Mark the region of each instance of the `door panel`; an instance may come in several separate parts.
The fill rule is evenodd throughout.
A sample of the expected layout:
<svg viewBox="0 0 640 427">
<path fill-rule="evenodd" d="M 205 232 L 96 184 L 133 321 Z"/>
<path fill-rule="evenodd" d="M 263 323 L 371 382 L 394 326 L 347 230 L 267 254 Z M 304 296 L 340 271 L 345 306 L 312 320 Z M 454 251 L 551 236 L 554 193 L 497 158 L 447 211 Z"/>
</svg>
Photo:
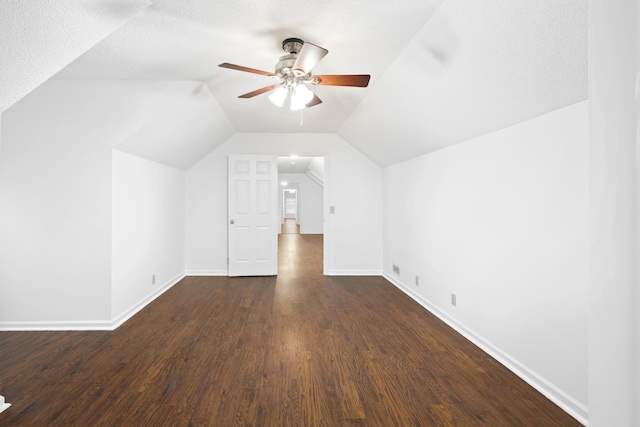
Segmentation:
<svg viewBox="0 0 640 427">
<path fill-rule="evenodd" d="M 257 227 L 257 258 L 258 262 L 268 262 L 272 257 L 270 240 L 272 231 L 270 227 Z"/>
<path fill-rule="evenodd" d="M 268 215 L 272 212 L 271 201 L 271 182 L 262 180 L 257 182 L 258 197 L 257 204 L 257 213 L 260 215 Z"/>
<path fill-rule="evenodd" d="M 236 192 L 236 213 L 239 214 L 248 215 L 250 212 L 250 182 L 247 180 L 239 180 L 235 182 Z"/>
<path fill-rule="evenodd" d="M 277 223 L 277 189 L 277 160 L 276 156 L 252 155 L 230 155 L 228 167 L 228 231 L 229 276 L 242 276 L 273 275 L 277 274 Z"/>
<path fill-rule="evenodd" d="M 236 249 L 236 262 L 246 263 L 250 261 L 250 232 L 249 227 L 235 227 Z"/>
</svg>

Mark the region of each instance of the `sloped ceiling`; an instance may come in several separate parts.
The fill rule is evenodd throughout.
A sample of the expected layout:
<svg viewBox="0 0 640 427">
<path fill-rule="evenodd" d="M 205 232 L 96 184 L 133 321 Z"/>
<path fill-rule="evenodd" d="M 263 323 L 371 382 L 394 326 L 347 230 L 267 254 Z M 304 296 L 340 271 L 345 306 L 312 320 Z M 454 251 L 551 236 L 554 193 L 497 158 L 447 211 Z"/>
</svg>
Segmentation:
<svg viewBox="0 0 640 427">
<path fill-rule="evenodd" d="M 445 2 L 404 49 L 340 129 L 338 134 L 383 167 L 500 129 L 586 99 L 587 95 L 587 2 L 580 0 L 559 1 L 555 0 L 519 1 L 488 0 L 451 0 Z"/>
<path fill-rule="evenodd" d="M 123 80 L 152 81 L 170 88 L 175 97 L 167 100 L 167 107 L 139 117 L 140 125 L 115 145 L 122 150 L 185 170 L 233 133 L 327 132 L 337 133 L 381 166 L 387 165 L 486 133 L 585 99 L 587 95 L 587 0 L 459 0 L 353 1 L 293 2 L 281 0 L 190 0 L 123 1 L 50 0 L 35 3 L 10 0 L 0 3 L 0 105 L 5 109 L 49 78 L 71 80 Z M 317 74 L 372 74 L 369 88 L 314 87 L 324 102 L 301 113 L 278 109 L 263 95 L 250 99 L 237 99 L 238 95 L 273 83 L 269 78 L 216 67 L 224 61 L 272 72 L 282 51 L 280 42 L 287 37 L 298 37 L 329 49 L 329 53 L 313 71 Z"/>
<path fill-rule="evenodd" d="M 154 93 L 146 94 L 150 104 L 140 110 L 145 117 L 139 116 L 137 128 L 115 143 L 114 147 L 122 151 L 179 169 L 186 170 L 234 134 L 235 132 L 222 110 L 211 94 L 206 84 L 192 81 L 159 81 L 152 85 L 155 89 Z"/>
<path fill-rule="evenodd" d="M 314 157 L 306 156 L 278 156 L 278 169 L 279 173 L 305 173 Z"/>
<path fill-rule="evenodd" d="M 142 0 L 133 0 L 125 2 L 121 0 L 45 0 L 34 2 L 19 0 L 3 0 L 0 4 L 0 113 L 40 85 L 141 11 L 150 6 L 150 1 Z"/>
</svg>

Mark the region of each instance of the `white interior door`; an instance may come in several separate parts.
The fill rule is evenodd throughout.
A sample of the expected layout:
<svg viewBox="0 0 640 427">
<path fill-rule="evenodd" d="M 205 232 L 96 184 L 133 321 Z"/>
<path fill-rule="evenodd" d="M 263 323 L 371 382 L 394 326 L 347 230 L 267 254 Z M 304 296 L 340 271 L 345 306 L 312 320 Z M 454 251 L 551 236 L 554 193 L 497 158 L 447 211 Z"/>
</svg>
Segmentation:
<svg viewBox="0 0 640 427">
<path fill-rule="evenodd" d="M 228 253 L 229 259 L 228 276 L 256 276 L 277 274 L 278 222 L 278 165 L 276 156 L 262 155 L 229 155 L 228 162 Z"/>
</svg>

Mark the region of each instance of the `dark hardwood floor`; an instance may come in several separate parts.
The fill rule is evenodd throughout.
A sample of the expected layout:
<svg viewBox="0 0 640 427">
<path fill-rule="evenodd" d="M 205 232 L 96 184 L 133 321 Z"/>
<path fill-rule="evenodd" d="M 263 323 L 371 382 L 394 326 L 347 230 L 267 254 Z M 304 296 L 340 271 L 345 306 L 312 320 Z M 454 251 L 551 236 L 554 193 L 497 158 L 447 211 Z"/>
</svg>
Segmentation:
<svg viewBox="0 0 640 427">
<path fill-rule="evenodd" d="M 477 347 L 452 330 L 381 277 L 323 277 L 322 272 L 322 235 L 281 234 L 278 278 L 187 277 L 114 332 L 0 332 L 0 392 L 14 405 L 0 415 L 0 426 L 489 426 L 576 426 L 580 424 Z"/>
</svg>

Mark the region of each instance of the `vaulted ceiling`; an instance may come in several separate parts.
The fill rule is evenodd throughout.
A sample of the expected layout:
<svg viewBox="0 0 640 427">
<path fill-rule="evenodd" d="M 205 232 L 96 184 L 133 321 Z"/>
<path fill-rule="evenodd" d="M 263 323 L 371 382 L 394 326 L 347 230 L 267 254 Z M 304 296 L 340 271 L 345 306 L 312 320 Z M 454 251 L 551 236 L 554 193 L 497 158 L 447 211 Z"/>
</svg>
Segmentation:
<svg viewBox="0 0 640 427">
<path fill-rule="evenodd" d="M 52 0 L 36 2 L 4 0 L 0 5 L 0 111 L 4 111 L 48 80 L 151 81 L 158 92 L 172 96 L 149 95 L 166 103 L 166 108 L 151 109 L 139 116 L 137 130 L 114 145 L 120 149 L 186 170 L 203 155 L 203 139 L 220 143 L 235 132 L 268 133 L 336 133 L 382 167 L 526 120 L 587 98 L 587 0 L 407 0 L 400 2 L 362 0 L 310 2 L 247 0 Z M 369 88 L 313 87 L 324 103 L 298 113 L 276 108 L 265 95 L 241 100 L 236 96 L 273 83 L 267 77 L 220 68 L 216 65 L 229 62 L 271 72 L 282 54 L 281 41 L 288 37 L 297 37 L 328 49 L 330 53 L 313 69 L 315 74 L 372 74 Z M 156 145 L 148 142 L 163 139 L 165 150 L 183 155 L 158 156 Z"/>
</svg>

